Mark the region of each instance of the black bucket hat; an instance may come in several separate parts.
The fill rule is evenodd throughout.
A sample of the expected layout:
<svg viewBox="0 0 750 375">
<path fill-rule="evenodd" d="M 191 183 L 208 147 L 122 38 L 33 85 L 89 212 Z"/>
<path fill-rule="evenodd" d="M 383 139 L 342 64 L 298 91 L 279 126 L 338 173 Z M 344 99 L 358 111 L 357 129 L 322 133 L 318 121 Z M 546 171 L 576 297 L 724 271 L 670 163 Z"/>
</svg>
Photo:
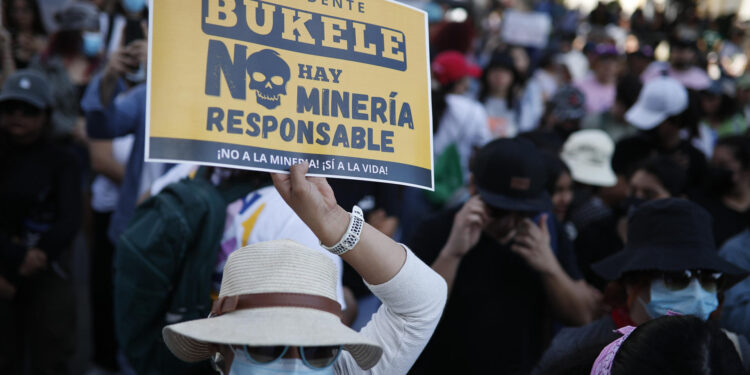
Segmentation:
<svg viewBox="0 0 750 375">
<path fill-rule="evenodd" d="M 472 163 L 472 172 L 475 186 L 482 200 L 491 207 L 512 211 L 537 212 L 549 210 L 551 206 L 551 201 L 545 189 L 547 181 L 547 170 L 542 155 L 530 141 L 520 138 L 512 139 L 498 139 L 491 142 L 478 151 Z"/>
<path fill-rule="evenodd" d="M 726 261 L 719 256 L 715 247 L 712 229 L 712 218 L 703 208 L 687 200 L 672 198 L 652 201 L 644 204 L 634 211 L 628 220 L 627 244 L 623 250 L 592 265 L 592 269 L 602 277 L 608 280 L 617 280 L 625 273 L 633 271 L 677 271 L 699 269 L 710 270 L 723 273 L 726 287 L 748 277 L 748 272 Z"/>
</svg>

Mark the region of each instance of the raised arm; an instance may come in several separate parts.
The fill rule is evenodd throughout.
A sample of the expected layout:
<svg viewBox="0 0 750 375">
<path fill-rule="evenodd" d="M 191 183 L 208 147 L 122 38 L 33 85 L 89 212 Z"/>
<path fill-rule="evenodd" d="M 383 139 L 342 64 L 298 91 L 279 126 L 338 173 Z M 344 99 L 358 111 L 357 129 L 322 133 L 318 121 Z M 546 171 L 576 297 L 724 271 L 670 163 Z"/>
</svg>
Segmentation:
<svg viewBox="0 0 750 375">
<path fill-rule="evenodd" d="M 311 177 L 304 177 L 308 169 L 308 164 L 299 164 L 291 167 L 290 174 L 273 174 L 272 178 L 276 188 L 287 203 L 313 232 L 324 245 L 331 246 L 338 242 L 347 230 L 350 214 L 338 205 L 332 190 L 325 178 Z M 406 252 L 404 248 L 390 238 L 371 226 L 365 223 L 358 243 L 352 250 L 342 255 L 342 259 L 351 265 L 363 278 L 366 282 L 372 285 L 382 284 L 393 278 L 400 270 L 406 259 Z"/>
<path fill-rule="evenodd" d="M 369 225 L 365 224 L 358 243 L 353 249 L 342 255 L 343 259 L 355 268 L 367 283 L 369 288 L 383 303 L 360 333 L 378 343 L 384 351 L 376 366 L 366 371 L 361 370 L 349 354 L 345 352 L 335 366 L 335 374 L 376 374 L 399 375 L 407 373 L 431 337 L 440 319 L 447 297 L 446 284 L 440 276 L 432 270 L 410 251 Z M 291 168 L 290 175 L 273 175 L 274 184 L 289 205 L 325 245 L 333 245 L 344 235 L 349 222 L 349 214 L 337 205 L 332 191 L 324 178 L 305 177 L 308 165 L 296 165 Z"/>
</svg>

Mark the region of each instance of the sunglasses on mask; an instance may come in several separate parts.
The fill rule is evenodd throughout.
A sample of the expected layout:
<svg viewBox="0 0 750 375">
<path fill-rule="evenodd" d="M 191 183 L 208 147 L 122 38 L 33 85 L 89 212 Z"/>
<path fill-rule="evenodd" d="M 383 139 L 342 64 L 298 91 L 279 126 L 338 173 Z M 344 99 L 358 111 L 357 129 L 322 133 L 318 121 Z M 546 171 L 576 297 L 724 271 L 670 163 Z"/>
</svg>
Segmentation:
<svg viewBox="0 0 750 375">
<path fill-rule="evenodd" d="M 658 272 L 656 276 L 662 279 L 667 289 L 674 291 L 682 290 L 688 287 L 694 278 L 696 279 L 704 290 L 708 292 L 716 292 L 723 278 L 723 273 L 705 270 L 685 270 L 683 271 L 668 271 Z"/>
<path fill-rule="evenodd" d="M 330 366 L 336 362 L 342 351 L 342 344 L 335 346 L 298 346 L 301 359 L 307 368 L 316 369 L 322 369 Z M 231 345 L 235 356 L 242 356 L 252 362 L 261 365 L 270 364 L 284 357 L 289 350 L 291 346 L 239 346 Z M 212 357 L 210 361 L 214 370 L 220 373 L 225 367 L 225 360 L 222 354 L 217 352 Z"/>
</svg>

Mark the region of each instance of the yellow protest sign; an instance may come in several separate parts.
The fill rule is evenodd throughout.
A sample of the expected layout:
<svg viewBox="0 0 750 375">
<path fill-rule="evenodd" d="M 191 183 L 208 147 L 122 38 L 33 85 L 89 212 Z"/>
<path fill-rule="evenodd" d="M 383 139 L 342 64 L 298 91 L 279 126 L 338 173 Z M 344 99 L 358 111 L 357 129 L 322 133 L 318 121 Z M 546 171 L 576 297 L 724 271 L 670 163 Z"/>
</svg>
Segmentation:
<svg viewBox="0 0 750 375">
<path fill-rule="evenodd" d="M 146 159 L 152 161 L 185 162 L 269 171 L 286 171 L 291 165 L 304 160 L 310 162 L 310 174 L 389 182 L 432 189 L 432 143 L 426 13 L 402 4 L 386 0 L 202 0 L 198 1 L 158 0 L 151 7 Z"/>
</svg>

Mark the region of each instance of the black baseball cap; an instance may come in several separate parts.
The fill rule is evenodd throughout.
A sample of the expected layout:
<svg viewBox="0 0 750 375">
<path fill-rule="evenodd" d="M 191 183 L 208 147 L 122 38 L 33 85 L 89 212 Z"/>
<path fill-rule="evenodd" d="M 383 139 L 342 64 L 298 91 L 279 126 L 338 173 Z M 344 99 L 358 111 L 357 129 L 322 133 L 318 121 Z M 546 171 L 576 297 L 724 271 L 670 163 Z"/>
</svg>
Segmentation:
<svg viewBox="0 0 750 375">
<path fill-rule="evenodd" d="M 473 161 L 471 170 L 473 175 L 475 187 L 483 201 L 491 207 L 512 211 L 539 212 L 549 210 L 551 206 L 551 201 L 545 189 L 548 177 L 544 159 L 532 142 L 522 138 L 498 139 L 491 142 L 478 151 Z"/>
<path fill-rule="evenodd" d="M 36 72 L 31 70 L 20 70 L 8 77 L 4 83 L 0 92 L 0 105 L 8 101 L 21 101 L 32 105 L 40 109 L 46 109 L 51 105 L 52 101 L 51 93 L 49 85 L 43 76 Z"/>
</svg>

